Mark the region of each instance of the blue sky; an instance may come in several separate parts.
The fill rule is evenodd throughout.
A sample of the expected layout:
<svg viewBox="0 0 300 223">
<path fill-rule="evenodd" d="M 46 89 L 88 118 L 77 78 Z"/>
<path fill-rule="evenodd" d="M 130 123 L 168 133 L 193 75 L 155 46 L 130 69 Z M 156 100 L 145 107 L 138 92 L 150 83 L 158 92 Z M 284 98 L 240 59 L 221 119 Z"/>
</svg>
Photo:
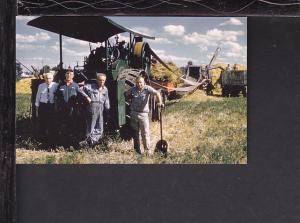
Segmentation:
<svg viewBox="0 0 300 223">
<path fill-rule="evenodd" d="M 171 61 L 175 63 L 178 67 L 186 65 L 189 60 L 192 60 L 194 64 L 208 64 L 213 53 L 218 46 L 221 47 L 221 51 L 215 63 L 233 63 L 247 64 L 247 19 L 244 17 L 107 17 L 126 27 L 155 37 L 155 40 L 144 40 L 149 43 L 151 48 L 166 62 Z M 26 25 L 27 22 L 34 18 L 29 16 L 18 16 L 16 20 L 16 58 L 27 66 L 32 65 L 39 68 L 46 64 L 53 66 L 59 64 L 59 52 L 58 35 L 54 33 L 49 32 Z M 88 42 L 72 39 L 67 37 L 63 37 L 63 61 L 65 66 L 74 66 L 78 61 L 79 65 L 83 65 L 84 56 L 88 56 L 89 52 L 89 46 Z M 128 40 L 129 36 L 126 32 L 119 35 L 120 39 Z M 93 49 L 98 45 L 92 44 Z"/>
</svg>

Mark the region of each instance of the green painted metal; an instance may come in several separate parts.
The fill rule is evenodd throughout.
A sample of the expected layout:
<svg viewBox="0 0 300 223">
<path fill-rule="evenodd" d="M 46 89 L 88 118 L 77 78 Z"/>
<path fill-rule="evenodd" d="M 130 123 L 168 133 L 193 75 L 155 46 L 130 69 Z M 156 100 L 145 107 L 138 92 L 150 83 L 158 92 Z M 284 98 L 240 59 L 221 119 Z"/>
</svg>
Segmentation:
<svg viewBox="0 0 300 223">
<path fill-rule="evenodd" d="M 116 60 L 112 65 L 112 77 L 115 82 L 116 80 L 116 104 L 118 120 L 118 125 L 120 126 L 126 124 L 126 109 L 124 91 L 125 93 L 125 80 L 117 80 L 118 77 L 121 72 L 125 69 L 130 68 L 125 60 Z"/>
<path fill-rule="evenodd" d="M 118 122 L 119 126 L 126 124 L 126 108 L 124 92 L 125 92 L 125 80 L 120 80 L 118 81 L 117 82 L 117 103 L 118 115 Z"/>
<path fill-rule="evenodd" d="M 112 74 L 113 80 L 117 80 L 119 73 L 124 69 L 130 68 L 129 67 L 126 61 L 124 60 L 116 60 L 112 65 Z"/>
</svg>

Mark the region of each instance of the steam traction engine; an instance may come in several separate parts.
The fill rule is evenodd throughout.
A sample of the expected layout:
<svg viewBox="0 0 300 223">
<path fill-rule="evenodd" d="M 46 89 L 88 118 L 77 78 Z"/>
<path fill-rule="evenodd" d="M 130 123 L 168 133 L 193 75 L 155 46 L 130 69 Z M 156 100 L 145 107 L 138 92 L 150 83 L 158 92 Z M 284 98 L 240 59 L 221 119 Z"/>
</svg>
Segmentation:
<svg viewBox="0 0 300 223">
<path fill-rule="evenodd" d="M 127 123 L 129 119 L 129 111 L 128 104 L 125 100 L 124 92 L 134 85 L 136 76 L 144 76 L 147 81 L 151 76 L 151 56 L 155 57 L 158 61 L 162 60 L 153 52 L 148 43 L 143 42 L 143 38 L 154 39 L 154 37 L 147 36 L 133 31 L 117 24 L 111 20 L 102 16 L 98 17 L 90 16 L 42 16 L 28 22 L 28 25 L 43 29 L 52 32 L 59 34 L 60 46 L 60 62 L 58 66 L 59 69 L 54 81 L 63 82 L 65 70 L 63 69 L 62 52 L 62 35 L 77 39 L 95 43 L 102 43 L 100 47 L 90 50 L 90 54 L 86 57 L 83 66 L 78 65 L 74 67 L 74 81 L 80 83 L 84 81 L 87 83 L 95 81 L 96 73 L 101 72 L 107 75 L 106 85 L 109 91 L 109 95 L 111 106 L 109 125 L 109 129 L 114 130 L 119 129 Z M 34 116 L 34 104 L 37 88 L 41 80 L 35 79 L 32 83 L 32 90 L 33 118 Z M 129 32 L 129 42 L 119 41 L 117 34 L 125 32 Z M 155 106 L 154 98 L 151 98 L 151 107 L 152 117 L 156 117 L 157 110 Z M 114 40 L 112 36 L 116 36 Z M 113 41 L 116 43 L 112 44 Z"/>
</svg>

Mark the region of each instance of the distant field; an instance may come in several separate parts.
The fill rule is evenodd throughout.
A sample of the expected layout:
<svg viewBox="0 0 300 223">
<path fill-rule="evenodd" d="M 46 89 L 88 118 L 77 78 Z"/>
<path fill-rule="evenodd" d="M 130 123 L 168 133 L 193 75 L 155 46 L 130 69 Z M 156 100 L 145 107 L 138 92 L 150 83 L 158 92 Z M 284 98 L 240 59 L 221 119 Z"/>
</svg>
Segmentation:
<svg viewBox="0 0 300 223">
<path fill-rule="evenodd" d="M 17 142 L 16 140 L 17 154 L 17 163 L 49 163 L 72 164 L 95 163 L 145 163 L 156 164 L 160 163 L 173 164 L 185 163 L 206 164 L 243 164 L 247 163 L 247 99 L 242 97 L 236 98 L 225 98 L 209 96 L 204 95 L 201 91 L 197 91 L 193 94 L 176 101 L 169 102 L 165 111 L 163 121 L 163 132 L 164 138 L 169 142 L 169 153 L 167 159 L 157 154 L 152 156 L 140 155 L 136 154 L 133 150 L 133 143 L 130 141 L 125 141 L 117 136 L 106 137 L 102 144 L 91 149 L 77 150 L 73 148 L 66 148 L 60 147 L 54 148 L 50 151 L 45 151 L 41 145 L 35 140 L 32 124 L 30 120 L 30 94 L 24 91 L 18 93 L 17 89 L 16 102 Z M 151 123 L 151 138 L 153 147 L 160 138 L 159 127 L 159 122 Z"/>
</svg>

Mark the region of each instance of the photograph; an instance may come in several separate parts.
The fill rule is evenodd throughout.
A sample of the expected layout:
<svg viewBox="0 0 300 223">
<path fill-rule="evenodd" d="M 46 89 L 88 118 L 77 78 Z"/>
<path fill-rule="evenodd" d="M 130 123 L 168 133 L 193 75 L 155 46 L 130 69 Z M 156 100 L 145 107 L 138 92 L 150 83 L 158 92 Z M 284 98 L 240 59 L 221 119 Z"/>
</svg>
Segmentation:
<svg viewBox="0 0 300 223">
<path fill-rule="evenodd" d="M 247 17 L 214 17 L 120 16 L 16 16 L 16 164 L 247 164 Z"/>
<path fill-rule="evenodd" d="M 0 133 L 0 173 L 0 222 L 42 223 L 65 222 L 288 222 L 299 222 L 299 209 L 297 203 L 299 179 L 299 114 L 298 101 L 300 94 L 299 64 L 300 34 L 299 1 L 252 0 L 238 1 L 166 1 L 162 0 L 146 1 L 101 1 L 5 0 L 0 3 L 0 61 Z"/>
</svg>

